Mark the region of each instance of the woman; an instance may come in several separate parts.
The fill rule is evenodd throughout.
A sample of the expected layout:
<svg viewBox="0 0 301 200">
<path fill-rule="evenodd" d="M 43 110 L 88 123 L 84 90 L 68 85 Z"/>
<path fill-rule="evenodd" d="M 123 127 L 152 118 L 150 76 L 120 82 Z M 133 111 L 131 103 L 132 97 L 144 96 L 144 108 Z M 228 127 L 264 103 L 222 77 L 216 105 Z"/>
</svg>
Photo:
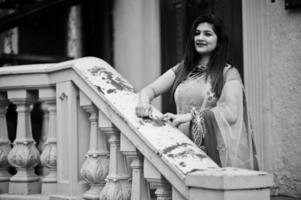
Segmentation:
<svg viewBox="0 0 301 200">
<path fill-rule="evenodd" d="M 151 108 L 150 101 L 170 89 L 171 89 L 177 108 L 177 114 L 167 113 L 163 115 L 163 119 L 169 121 L 181 130 L 189 137 L 213 159 L 218 164 L 223 167 L 228 166 L 245 168 L 250 169 L 258 169 L 257 160 L 255 156 L 255 148 L 252 135 L 248 121 L 245 97 L 241 78 L 237 69 L 226 63 L 228 47 L 228 40 L 227 36 L 224 32 L 221 20 L 213 15 L 205 15 L 197 18 L 193 24 L 189 36 L 183 61 L 171 69 L 166 72 L 151 84 L 141 90 L 139 94 L 139 102 L 136 108 L 136 113 L 138 117 L 149 117 L 151 114 Z"/>
</svg>

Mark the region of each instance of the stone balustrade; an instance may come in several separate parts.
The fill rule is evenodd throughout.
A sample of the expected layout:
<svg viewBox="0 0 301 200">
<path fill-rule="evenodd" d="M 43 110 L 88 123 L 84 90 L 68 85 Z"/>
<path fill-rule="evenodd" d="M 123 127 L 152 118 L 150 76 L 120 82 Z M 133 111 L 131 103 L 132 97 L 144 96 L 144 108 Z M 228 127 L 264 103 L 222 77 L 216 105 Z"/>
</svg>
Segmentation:
<svg viewBox="0 0 301 200">
<path fill-rule="evenodd" d="M 272 175 L 262 172 L 232 168 L 220 168 L 210 158 L 182 133 L 171 125 L 160 120 L 161 113 L 154 108 L 153 119 L 146 119 L 136 118 L 135 109 L 138 99 L 135 89 L 117 72 L 105 62 L 96 58 L 87 57 L 81 59 L 55 64 L 19 66 L 0 68 L 0 195 L 22 195 L 39 194 L 46 198 L 55 200 L 59 199 L 140 200 L 150 200 L 152 196 L 159 200 L 185 200 L 208 199 L 221 200 L 232 199 L 270 199 L 269 189 L 272 185 Z M 44 114 L 39 142 L 33 139 L 31 119 L 31 107 L 35 102 L 40 102 Z M 10 142 L 6 124 L 6 110 L 9 102 L 17 106 L 17 119 L 16 136 L 14 140 Z M 38 165 L 42 166 L 42 173 L 35 174 Z M 15 168 L 17 174 L 12 174 L 9 166 Z"/>
</svg>

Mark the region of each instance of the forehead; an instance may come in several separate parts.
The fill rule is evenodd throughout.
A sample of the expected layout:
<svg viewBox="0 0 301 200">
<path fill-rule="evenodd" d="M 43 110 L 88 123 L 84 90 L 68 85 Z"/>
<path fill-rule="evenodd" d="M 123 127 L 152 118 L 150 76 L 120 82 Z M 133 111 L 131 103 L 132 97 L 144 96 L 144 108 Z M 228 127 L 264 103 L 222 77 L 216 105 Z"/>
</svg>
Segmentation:
<svg viewBox="0 0 301 200">
<path fill-rule="evenodd" d="M 198 24 L 196 28 L 196 30 L 202 30 L 202 31 L 206 30 L 213 31 L 214 33 L 213 25 L 209 23 L 205 22 L 201 22 L 203 23 Z"/>
</svg>

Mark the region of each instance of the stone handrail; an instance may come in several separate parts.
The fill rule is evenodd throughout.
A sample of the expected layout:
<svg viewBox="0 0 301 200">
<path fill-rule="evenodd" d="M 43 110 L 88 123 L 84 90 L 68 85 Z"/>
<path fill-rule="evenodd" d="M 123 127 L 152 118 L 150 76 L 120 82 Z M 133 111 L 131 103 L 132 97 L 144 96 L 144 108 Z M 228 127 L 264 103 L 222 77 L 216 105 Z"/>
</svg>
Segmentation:
<svg viewBox="0 0 301 200">
<path fill-rule="evenodd" d="M 64 92 L 65 87 L 63 84 L 67 82 L 72 84 L 98 108 L 103 117 L 104 121 L 108 121 L 120 130 L 121 136 L 138 150 L 143 156 L 147 163 L 151 163 L 154 168 L 172 185 L 172 199 L 187 199 L 191 200 L 198 199 L 202 195 L 208 199 L 243 199 L 252 199 L 255 197 L 262 199 L 269 199 L 269 188 L 272 184 L 272 177 L 269 173 L 232 168 L 220 168 L 201 150 L 179 130 L 160 120 L 161 113 L 154 108 L 153 119 L 144 119 L 138 118 L 135 114 L 135 107 L 138 101 L 138 96 L 134 88 L 119 74 L 108 64 L 99 58 L 88 57 L 56 64 L 50 64 L 23 66 L 8 67 L 0 68 L 0 91 L 15 90 L 23 89 L 32 90 L 42 88 L 56 87 L 56 93 L 57 101 L 60 99 L 69 98 L 72 93 Z M 58 119 L 58 135 L 65 130 L 60 123 L 59 110 L 60 106 L 57 105 Z M 98 122 L 102 125 L 101 118 Z M 76 98 L 76 94 L 72 97 Z"/>
</svg>

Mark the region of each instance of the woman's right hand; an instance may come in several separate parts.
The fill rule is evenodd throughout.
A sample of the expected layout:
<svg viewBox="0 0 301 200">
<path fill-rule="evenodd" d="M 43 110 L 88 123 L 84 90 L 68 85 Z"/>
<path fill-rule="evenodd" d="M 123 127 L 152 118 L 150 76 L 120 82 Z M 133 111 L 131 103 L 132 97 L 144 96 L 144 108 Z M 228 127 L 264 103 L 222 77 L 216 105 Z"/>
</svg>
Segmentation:
<svg viewBox="0 0 301 200">
<path fill-rule="evenodd" d="M 152 107 L 150 103 L 146 102 L 139 102 L 136 107 L 136 115 L 139 117 L 145 117 L 147 118 L 151 116 L 152 114 Z"/>
</svg>

